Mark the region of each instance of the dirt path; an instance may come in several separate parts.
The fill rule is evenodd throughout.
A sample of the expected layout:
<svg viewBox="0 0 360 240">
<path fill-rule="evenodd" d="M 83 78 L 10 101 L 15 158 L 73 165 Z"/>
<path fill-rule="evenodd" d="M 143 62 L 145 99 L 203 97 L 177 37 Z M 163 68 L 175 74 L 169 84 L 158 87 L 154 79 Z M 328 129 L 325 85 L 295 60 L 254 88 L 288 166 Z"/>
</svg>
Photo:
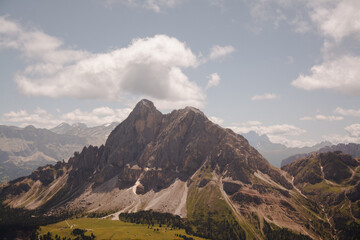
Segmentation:
<svg viewBox="0 0 360 240">
<path fill-rule="evenodd" d="M 354 216 L 352 212 L 351 203 L 351 201 L 348 197 L 348 195 L 347 197 L 345 193 L 346 198 L 348 201 L 349 202 L 348 205 L 350 215 L 353 219 L 354 221 L 358 221 L 357 220 Z"/>
<path fill-rule="evenodd" d="M 320 204 L 322 212 L 325 214 L 326 219 L 330 226 L 332 239 L 337 239 L 336 234 L 336 230 L 333 226 L 327 213 L 325 210 L 325 208 L 323 204 Z"/>
<path fill-rule="evenodd" d="M 307 199 L 307 198 L 301 191 L 301 190 L 296 187 L 294 183 L 294 176 L 292 176 L 292 178 L 291 182 L 295 190 L 299 192 L 301 195 L 302 196 Z"/>
<path fill-rule="evenodd" d="M 352 175 L 349 180 L 350 181 L 354 179 L 352 178 L 354 178 L 356 174 L 358 169 L 360 166 L 357 166 L 354 171 L 351 167 L 348 167 L 352 174 Z"/>
</svg>

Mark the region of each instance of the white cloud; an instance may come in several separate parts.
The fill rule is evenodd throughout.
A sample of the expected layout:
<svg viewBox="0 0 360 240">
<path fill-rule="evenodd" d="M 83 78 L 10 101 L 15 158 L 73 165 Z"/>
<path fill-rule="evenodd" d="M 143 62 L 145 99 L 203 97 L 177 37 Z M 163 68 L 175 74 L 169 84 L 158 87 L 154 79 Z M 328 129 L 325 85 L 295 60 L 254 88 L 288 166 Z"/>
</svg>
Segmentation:
<svg viewBox="0 0 360 240">
<path fill-rule="evenodd" d="M 359 48 L 360 30 L 360 20 L 359 15 L 360 1 L 356 0 L 323 0 L 319 1 L 307 0 L 256 0 L 254 1 L 249 1 L 252 16 L 256 23 L 261 25 L 268 22 L 273 22 L 276 28 L 280 21 L 289 25 L 296 32 L 302 33 L 310 31 L 317 31 L 323 38 L 323 62 L 312 67 L 310 74 L 301 74 L 292 83 L 293 86 L 307 90 L 326 89 L 330 89 L 338 91 L 344 94 L 360 96 L 360 56 L 348 54 L 355 51 Z"/>
<path fill-rule="evenodd" d="M 224 121 L 223 119 L 213 116 L 214 117 L 209 117 L 209 120 L 215 123 L 215 124 L 222 125 Z"/>
<path fill-rule="evenodd" d="M 252 126 L 259 126 L 263 124 L 259 121 L 254 120 L 250 120 L 250 121 L 245 122 L 240 125 L 245 126 L 249 126 L 247 127 Z"/>
<path fill-rule="evenodd" d="M 337 107 L 334 111 L 335 114 L 339 114 L 344 116 L 359 117 L 360 117 L 360 109 L 344 109 L 340 107 Z"/>
<path fill-rule="evenodd" d="M 269 100 L 278 99 L 279 97 L 275 94 L 269 93 L 265 93 L 267 94 L 259 95 L 254 95 L 251 99 L 252 101 L 263 100 Z"/>
<path fill-rule="evenodd" d="M 332 142 L 333 144 L 344 143 L 360 143 L 360 124 L 356 123 L 348 126 L 344 128 L 347 133 L 348 134 L 343 135 L 337 134 L 332 134 L 325 136 L 323 136 L 323 139 Z"/>
<path fill-rule="evenodd" d="M 308 116 L 300 118 L 300 120 L 306 121 L 313 120 L 331 121 L 339 121 L 345 119 L 341 116 L 334 116 L 332 115 L 328 116 L 320 114 L 317 115 L 313 117 Z"/>
<path fill-rule="evenodd" d="M 305 33 L 311 31 L 312 28 L 310 22 L 306 20 L 305 21 L 303 16 L 301 16 L 301 18 L 298 14 L 294 19 L 290 21 L 290 25 L 294 27 L 294 31 L 298 33 Z"/>
<path fill-rule="evenodd" d="M 116 122 L 120 122 L 124 120 L 129 114 L 132 110 L 130 108 L 118 109 L 112 109 L 108 107 L 103 107 L 94 109 L 90 112 L 82 111 L 79 109 L 77 109 L 71 112 L 64 114 L 61 116 L 62 122 L 75 123 L 79 122 L 84 123 L 90 126 L 101 125 L 107 123 Z"/>
<path fill-rule="evenodd" d="M 352 137 L 348 135 L 332 134 L 324 136 L 323 135 L 323 140 L 328 141 L 334 144 L 345 143 L 343 144 L 352 143 L 360 143 L 360 138 Z"/>
<path fill-rule="evenodd" d="M 120 122 L 124 120 L 129 114 L 132 110 L 129 108 L 117 109 L 113 109 L 108 107 L 104 107 L 96 108 L 89 112 L 83 111 L 79 109 L 76 109 L 73 111 L 62 114 L 59 112 L 56 113 L 59 115 L 54 115 L 49 113 L 45 110 L 38 107 L 31 114 L 24 110 L 17 111 L 13 111 L 3 114 L 2 121 L 8 124 L 15 124 L 24 127 L 28 125 L 33 125 L 37 127 L 44 128 L 50 128 L 54 127 L 63 122 L 66 122 L 70 124 L 81 122 L 89 126 L 95 126 L 113 122 Z"/>
<path fill-rule="evenodd" d="M 14 77 L 20 91 L 25 94 L 37 96 L 60 97 L 64 96 L 77 98 L 119 100 L 124 102 L 130 99 L 136 101 L 142 98 L 150 98 L 162 108 L 171 109 L 175 107 L 183 107 L 189 105 L 201 108 L 205 102 L 205 93 L 196 83 L 189 80 L 182 70 L 184 68 L 197 67 L 200 61 L 185 44 L 177 39 L 166 35 L 158 35 L 151 37 L 133 40 L 129 46 L 104 53 L 97 54 L 79 50 L 73 50 L 65 48 L 60 40 L 35 29 L 24 29 L 18 24 L 4 17 L 0 17 L 0 24 L 6 26 L 0 31 L 1 47 L 14 48 L 24 54 L 28 64 L 25 70 Z"/>
<path fill-rule="evenodd" d="M 285 145 L 289 147 L 293 147 L 308 146 L 314 142 L 304 142 L 297 140 L 291 139 L 307 132 L 305 130 L 297 127 L 293 125 L 287 124 L 282 124 L 265 126 L 261 122 L 257 121 L 251 121 L 240 124 L 239 126 L 234 126 L 228 127 L 235 132 L 240 134 L 247 133 L 253 131 L 260 135 L 266 134 L 272 142 L 276 143 L 280 143 Z"/>
<path fill-rule="evenodd" d="M 207 83 L 206 89 L 213 87 L 218 86 L 220 82 L 220 75 L 219 77 L 218 73 L 214 73 L 212 74 L 207 78 L 209 78 L 208 85 Z"/>
<path fill-rule="evenodd" d="M 348 133 L 350 137 L 360 138 L 360 124 L 354 124 L 347 126 L 345 129 Z"/>
<path fill-rule="evenodd" d="M 0 24 L 2 27 L 0 31 L 0 48 L 11 48 L 20 50 L 27 59 L 36 59 L 42 63 L 39 65 L 33 65 L 34 70 L 40 71 L 52 69 L 59 69 L 64 64 L 69 64 L 87 57 L 91 54 L 85 51 L 68 49 L 62 49 L 63 42 L 56 38 L 48 35 L 36 29 L 26 30 L 17 23 L 9 20 L 5 16 L 0 16 Z M 30 68 L 28 71 L 31 72 Z"/>
<path fill-rule="evenodd" d="M 212 60 L 219 58 L 225 57 L 226 56 L 230 54 L 235 51 L 235 49 L 232 45 L 223 46 L 216 45 L 212 47 L 211 50 L 209 57 Z"/>
<path fill-rule="evenodd" d="M 293 86 L 307 90 L 326 89 L 331 89 L 347 94 L 360 96 L 360 57 L 352 56 L 344 56 L 337 59 L 324 62 L 320 65 L 316 65 L 311 68 L 311 75 L 301 75 L 295 80 L 292 83 Z"/>
<path fill-rule="evenodd" d="M 31 125 L 42 128 L 47 128 L 55 126 L 59 124 L 60 120 L 56 118 L 51 114 L 47 113 L 45 110 L 38 107 L 32 112 L 34 113 L 28 113 L 28 112 L 24 110 L 17 111 L 11 111 L 7 113 L 3 114 L 2 121 L 8 123 L 18 125 L 22 127 L 24 127 L 28 125 Z"/>
<path fill-rule="evenodd" d="M 314 118 L 309 116 L 306 116 L 299 119 L 299 120 L 303 121 L 307 121 L 314 120 Z"/>
<path fill-rule="evenodd" d="M 330 37 L 336 41 L 336 42 L 340 42 L 343 38 L 354 34 L 360 36 L 360 21 L 359 17 L 360 1 L 356 0 L 344 0 L 342 1 L 336 0 L 334 1 L 319 1 L 322 3 L 312 3 L 313 10 L 310 15 L 312 19 L 318 26 L 322 33 L 326 36 Z"/>
<path fill-rule="evenodd" d="M 251 0 L 249 1 L 251 15 L 256 22 L 261 24 L 271 21 L 276 28 L 282 21 L 293 27 L 295 32 L 303 33 L 312 30 L 312 26 L 318 29 L 323 36 L 328 37 L 338 42 L 339 42 L 344 38 L 353 35 L 359 35 L 360 31 L 360 21 L 358 15 L 358 11 L 360 7 L 360 2 L 357 0 L 322 0 L 318 1 L 308 0 Z"/>
<path fill-rule="evenodd" d="M 313 146 L 319 142 L 312 140 L 301 141 L 303 140 L 292 139 L 286 136 L 271 136 L 273 137 L 269 138 L 273 143 L 279 143 L 284 145 L 288 147 L 296 148 L 307 147 Z"/>
</svg>

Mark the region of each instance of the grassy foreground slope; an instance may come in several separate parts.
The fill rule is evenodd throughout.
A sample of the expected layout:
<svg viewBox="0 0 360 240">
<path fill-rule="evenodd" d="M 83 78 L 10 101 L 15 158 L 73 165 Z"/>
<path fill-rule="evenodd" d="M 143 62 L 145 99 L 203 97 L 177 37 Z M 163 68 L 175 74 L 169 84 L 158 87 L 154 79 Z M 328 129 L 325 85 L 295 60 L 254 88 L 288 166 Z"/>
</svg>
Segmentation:
<svg viewBox="0 0 360 240">
<path fill-rule="evenodd" d="M 39 236 L 44 235 L 50 232 L 54 238 L 55 235 L 73 239 L 76 237 L 70 233 L 76 228 L 86 230 L 85 235 L 90 236 L 92 232 L 96 237 L 96 239 L 153 239 L 157 240 L 184 239 L 176 236 L 177 235 L 185 235 L 194 239 L 202 239 L 202 238 L 191 236 L 185 233 L 185 229 L 172 229 L 165 226 L 160 227 L 156 224 L 148 229 L 148 225 L 144 224 L 127 223 L 122 221 L 105 219 L 91 218 L 80 218 L 76 219 L 70 219 L 57 223 L 44 226 L 41 226 L 38 232 Z"/>
</svg>

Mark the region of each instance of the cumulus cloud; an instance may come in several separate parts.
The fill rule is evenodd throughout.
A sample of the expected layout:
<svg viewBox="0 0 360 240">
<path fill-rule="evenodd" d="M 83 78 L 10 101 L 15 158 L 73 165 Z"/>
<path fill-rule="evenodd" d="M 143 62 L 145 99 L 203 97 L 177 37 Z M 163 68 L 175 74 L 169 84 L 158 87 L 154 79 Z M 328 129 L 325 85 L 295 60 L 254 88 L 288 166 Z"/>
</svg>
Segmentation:
<svg viewBox="0 0 360 240">
<path fill-rule="evenodd" d="M 360 124 L 356 123 L 354 124 L 352 124 L 344 128 L 346 132 L 347 133 L 343 135 L 339 134 L 333 134 L 327 135 L 323 137 L 324 140 L 332 142 L 333 144 L 344 143 L 360 143 Z"/>
<path fill-rule="evenodd" d="M 360 138 L 360 124 L 354 124 L 347 126 L 345 129 L 348 133 L 350 137 Z"/>
<path fill-rule="evenodd" d="M 29 73 L 33 71 L 41 72 L 42 71 L 53 72 L 61 68 L 63 64 L 70 64 L 87 57 L 91 54 L 86 51 L 67 49 L 62 48 L 63 42 L 56 38 L 48 35 L 36 29 L 26 30 L 16 22 L 6 19 L 8 18 L 0 15 L 0 24 L 2 27 L 0 30 L 0 48 L 10 48 L 20 50 L 26 59 L 35 59 L 39 61 L 39 64 L 33 65 L 28 69 Z"/>
<path fill-rule="evenodd" d="M 360 117 L 360 109 L 344 109 L 340 107 L 337 107 L 334 111 L 335 114 L 339 114 L 345 116 L 356 117 Z"/>
<path fill-rule="evenodd" d="M 322 1 L 302 0 L 287 1 L 281 0 L 257 0 L 253 1 L 249 1 L 251 13 L 257 24 L 263 24 L 272 21 L 275 27 L 281 22 L 288 24 L 295 32 L 302 33 L 309 31 L 316 31 L 319 35 L 323 37 L 323 62 L 312 67 L 309 73 L 300 74 L 296 79 L 292 81 L 292 86 L 306 90 L 327 89 L 335 90 L 344 94 L 360 96 L 360 56 L 349 54 L 350 52 L 356 52 L 359 47 L 360 29 L 360 23 L 358 11 L 360 7 L 360 1 L 356 0 L 326 0 Z M 356 49 L 354 51 L 350 48 Z"/>
<path fill-rule="evenodd" d="M 60 123 L 59 120 L 54 117 L 54 116 L 43 109 L 38 107 L 31 113 L 29 113 L 25 110 L 15 111 L 11 111 L 7 113 L 3 114 L 2 121 L 8 123 L 18 125 L 24 127 L 28 125 L 31 125 L 43 128 L 47 128 L 50 127 L 55 126 Z"/>
<path fill-rule="evenodd" d="M 311 68 L 311 73 L 306 75 L 302 74 L 292 82 L 293 86 L 307 90 L 326 89 L 331 89 L 349 95 L 360 96 L 360 57 L 355 55 L 350 55 L 346 52 L 351 48 L 344 44 L 344 39 L 353 40 L 357 46 L 360 35 L 360 23 L 358 15 L 358 10 L 360 7 L 360 2 L 356 0 L 346 0 L 344 1 L 313 1 L 306 4 L 310 9 L 309 14 L 312 21 L 317 27 L 324 38 L 323 56 L 324 58 L 323 63 L 316 65 Z M 344 54 L 343 52 L 342 48 L 346 50 Z"/>
<path fill-rule="evenodd" d="M 332 38 L 339 43 L 343 38 L 354 34 L 360 36 L 360 23 L 359 16 L 360 2 L 357 0 L 348 0 L 340 1 L 336 0 L 334 1 L 320 1 L 320 3 L 311 3 L 310 6 L 312 6 L 313 11 L 310 14 L 312 19 L 318 26 L 324 35 Z"/>
<path fill-rule="evenodd" d="M 118 109 L 114 109 L 107 107 L 103 107 L 99 108 L 96 108 L 89 112 L 83 111 L 79 109 L 75 109 L 74 111 L 66 113 L 62 115 L 61 116 L 62 122 L 75 123 L 79 122 L 94 126 L 97 125 L 101 125 L 107 123 L 116 122 L 120 122 L 124 120 L 129 114 L 132 110 L 130 108 Z"/>
<path fill-rule="evenodd" d="M 209 57 L 212 60 L 219 58 L 222 58 L 230 54 L 235 51 L 235 49 L 232 45 L 222 46 L 216 45 L 212 47 L 211 50 Z"/>
<path fill-rule="evenodd" d="M 330 121 L 337 121 L 345 119 L 341 116 L 335 116 L 331 115 L 327 116 L 325 115 L 319 114 L 313 117 L 307 116 L 300 118 L 300 120 L 305 121 L 315 120 Z"/>
<path fill-rule="evenodd" d="M 264 125 L 258 121 L 249 121 L 236 126 L 232 126 L 228 128 L 232 129 L 235 132 L 241 134 L 247 133 L 253 131 L 260 135 L 266 134 L 272 142 L 276 143 L 280 143 L 285 145 L 289 147 L 297 147 L 313 145 L 313 142 L 304 142 L 297 140 L 291 138 L 296 137 L 306 133 L 306 130 L 297 127 L 293 125 L 287 124 L 268 125 L 268 126 Z"/>
<path fill-rule="evenodd" d="M 32 125 L 36 127 L 45 128 L 50 128 L 54 127 L 63 122 L 66 122 L 70 124 L 81 122 L 89 126 L 95 126 L 113 122 L 120 122 L 124 120 L 129 114 L 132 110 L 130 108 L 114 109 L 108 107 L 104 107 L 96 108 L 89 112 L 76 109 L 73 111 L 61 114 L 57 110 L 57 115 L 54 115 L 41 108 L 37 107 L 34 111 L 30 113 L 24 110 L 16 111 L 11 111 L 7 113 L 3 114 L 1 120 L 9 124 L 14 124 L 19 126 L 24 127 L 28 125 Z"/>
<path fill-rule="evenodd" d="M 293 86 L 307 90 L 326 89 L 330 89 L 338 91 L 346 94 L 360 96 L 360 57 L 352 56 L 347 55 L 337 59 L 333 60 L 327 61 L 319 65 L 316 65 L 311 68 L 311 75 L 301 75 L 295 80 L 292 83 Z"/>
<path fill-rule="evenodd" d="M 220 118 L 213 116 L 208 118 L 210 119 L 209 120 L 215 123 L 215 124 L 222 125 L 224 122 L 224 120 Z"/>
<path fill-rule="evenodd" d="M 262 95 L 254 95 L 251 99 L 252 101 L 263 100 L 269 100 L 278 99 L 279 97 L 275 94 L 270 93 L 266 93 Z"/>
<path fill-rule="evenodd" d="M 207 78 L 209 78 L 208 85 L 207 83 L 206 89 L 213 87 L 218 86 L 220 82 L 220 75 L 219 77 L 218 73 L 214 73 L 212 74 Z"/>
<path fill-rule="evenodd" d="M 334 144 L 345 143 L 343 144 L 352 143 L 360 143 L 360 138 L 358 138 L 352 137 L 348 135 L 335 134 L 331 134 L 329 135 L 323 136 L 323 140 L 328 141 Z"/>
<path fill-rule="evenodd" d="M 37 96 L 60 97 L 64 96 L 69 97 L 91 99 L 104 99 L 124 101 L 128 99 L 138 100 L 142 98 L 148 98 L 152 100 L 162 108 L 182 107 L 188 105 L 202 107 L 205 102 L 205 95 L 202 89 L 194 82 L 189 80 L 181 69 L 188 68 L 194 68 L 198 66 L 199 60 L 185 44 L 177 39 L 166 35 L 157 35 L 153 37 L 134 39 L 127 47 L 121 48 L 105 53 L 91 53 L 86 51 L 67 49 L 60 40 L 35 29 L 25 29 L 15 22 L 9 20 L 5 17 L 0 17 L 0 23 L 2 27 L 0 33 L 0 46 L 19 50 L 26 58 L 29 64 L 24 71 L 14 77 L 20 91 L 25 94 Z"/>
<path fill-rule="evenodd" d="M 276 28 L 281 21 L 293 27 L 294 31 L 302 33 L 312 30 L 319 30 L 321 34 L 334 40 L 339 42 L 344 38 L 348 36 L 355 35 L 359 36 L 360 30 L 360 22 L 358 16 L 358 10 L 360 7 L 360 2 L 356 0 L 324 0 L 320 1 L 306 0 L 293 0 L 289 1 L 285 0 L 249 0 L 250 13 L 256 23 L 261 24 L 271 21 Z"/>
</svg>

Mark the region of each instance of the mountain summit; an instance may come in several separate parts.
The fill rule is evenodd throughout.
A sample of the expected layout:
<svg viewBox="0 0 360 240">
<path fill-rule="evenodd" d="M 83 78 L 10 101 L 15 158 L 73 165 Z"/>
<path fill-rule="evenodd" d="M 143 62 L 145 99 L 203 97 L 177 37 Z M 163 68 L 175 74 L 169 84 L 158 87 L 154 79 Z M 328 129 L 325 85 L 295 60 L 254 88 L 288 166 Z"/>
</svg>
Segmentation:
<svg viewBox="0 0 360 240">
<path fill-rule="evenodd" d="M 314 212 L 311 203 L 293 186 L 289 175 L 271 166 L 248 142 L 244 137 L 213 123 L 198 109 L 191 107 L 173 111 L 168 114 L 163 114 L 156 109 L 153 103 L 147 100 L 141 100 L 127 118 L 112 131 L 105 144 L 99 147 L 84 147 L 81 153 L 75 153 L 68 163 L 59 162 L 54 166 L 49 165 L 39 168 L 28 177 L 19 179 L 3 185 L 0 190 L 0 196 L 9 207 L 23 207 L 27 209 L 45 209 L 49 215 L 77 212 L 102 214 L 112 212 L 112 217 L 117 219 L 120 212 L 135 212 L 141 210 L 150 210 L 173 213 L 189 219 L 194 225 L 193 231 L 208 238 L 218 239 L 224 229 L 231 228 L 225 235 L 225 239 L 260 239 L 275 233 L 284 234 L 283 228 L 288 228 L 285 233 L 301 232 L 314 238 L 320 238 L 319 234 L 326 236 L 330 231 L 322 212 Z M 320 233 L 316 228 L 319 224 L 323 226 Z"/>
</svg>

